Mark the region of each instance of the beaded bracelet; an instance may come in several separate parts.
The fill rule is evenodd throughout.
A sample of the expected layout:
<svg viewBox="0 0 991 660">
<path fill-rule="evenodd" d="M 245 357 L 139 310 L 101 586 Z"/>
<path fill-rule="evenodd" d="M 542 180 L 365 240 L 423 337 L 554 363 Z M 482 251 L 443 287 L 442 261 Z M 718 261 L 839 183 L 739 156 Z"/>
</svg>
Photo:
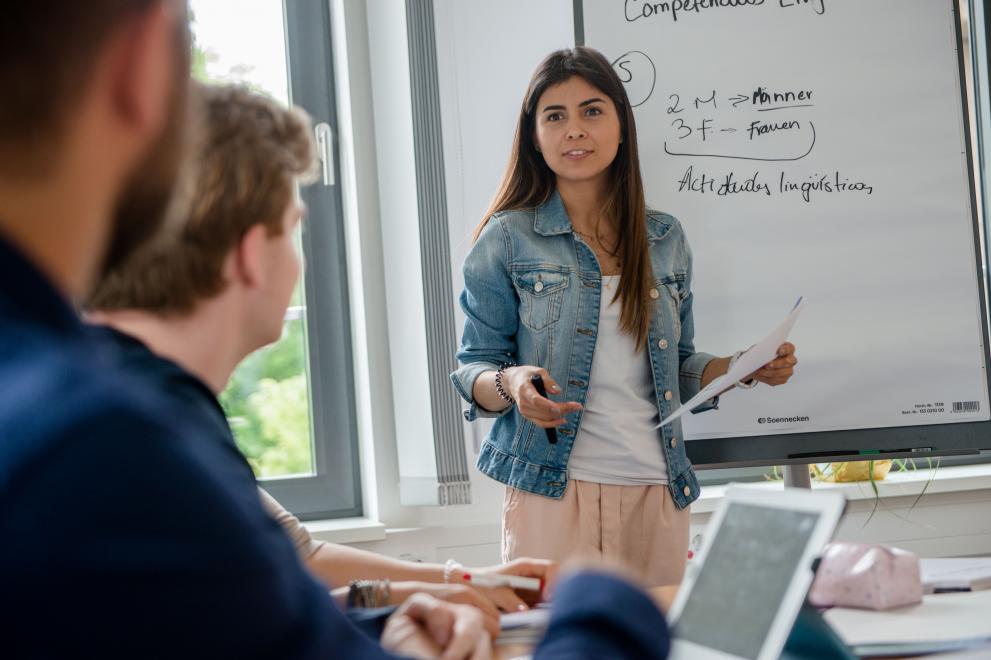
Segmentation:
<svg viewBox="0 0 991 660">
<path fill-rule="evenodd" d="M 517 366 L 512 362 L 502 364 L 496 373 L 495 378 L 495 387 L 497 392 L 501 398 L 511 404 L 515 404 L 516 402 L 514 398 L 507 392 L 503 385 L 503 377 L 506 369 Z"/>
<path fill-rule="evenodd" d="M 350 608 L 361 608 L 368 607 L 368 605 L 374 597 L 374 583 L 369 580 L 351 580 L 347 598 L 347 606 Z"/>
<path fill-rule="evenodd" d="M 387 578 L 378 582 L 378 586 L 381 592 L 376 599 L 376 607 L 382 607 L 389 605 L 391 596 L 391 585 L 390 580 Z"/>
<path fill-rule="evenodd" d="M 381 581 L 369 580 L 353 580 L 350 584 L 347 599 L 347 607 L 374 608 L 388 605 L 391 595 L 391 586 L 389 578 Z"/>
</svg>

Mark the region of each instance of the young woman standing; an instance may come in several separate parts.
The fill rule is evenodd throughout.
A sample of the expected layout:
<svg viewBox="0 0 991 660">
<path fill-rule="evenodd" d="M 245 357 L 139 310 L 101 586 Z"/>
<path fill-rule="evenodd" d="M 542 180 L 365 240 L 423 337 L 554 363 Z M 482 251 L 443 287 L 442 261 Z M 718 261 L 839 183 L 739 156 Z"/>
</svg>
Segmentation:
<svg viewBox="0 0 991 660">
<path fill-rule="evenodd" d="M 658 421 L 727 370 L 732 359 L 694 351 L 691 282 L 691 254 L 677 219 L 646 207 L 638 157 L 635 121 L 625 90 L 606 58 L 593 49 L 577 48 L 553 52 L 536 69 L 523 102 L 510 162 L 499 191 L 476 232 L 475 243 L 464 264 L 465 287 L 460 300 L 466 319 L 453 385 L 470 406 L 465 418 L 498 416 L 476 463 L 482 472 L 507 485 L 503 517 L 503 560 L 528 555 L 561 560 L 578 553 L 602 555 L 629 564 L 652 586 L 681 581 L 688 550 L 688 505 L 699 496 L 699 486 L 685 452 L 679 421 L 657 430 Z M 792 344 L 783 344 L 776 359 L 752 375 L 745 385 L 786 383 L 797 361 Z M 549 397 L 539 395 L 531 380 L 540 374 Z M 557 442 L 551 442 L 544 429 L 556 428 Z M 714 399 L 694 412 L 714 408 Z"/>
</svg>

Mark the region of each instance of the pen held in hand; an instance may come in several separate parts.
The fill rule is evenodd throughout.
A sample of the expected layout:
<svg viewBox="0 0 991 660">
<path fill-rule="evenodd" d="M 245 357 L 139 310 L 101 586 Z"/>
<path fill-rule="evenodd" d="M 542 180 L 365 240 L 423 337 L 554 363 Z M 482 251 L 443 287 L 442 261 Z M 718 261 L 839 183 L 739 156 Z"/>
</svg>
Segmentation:
<svg viewBox="0 0 991 660">
<path fill-rule="evenodd" d="M 463 573 L 463 581 L 475 586 L 492 588 L 503 587 L 508 587 L 513 589 L 522 590 L 539 591 L 542 587 L 542 582 L 539 578 L 525 577 L 513 575 L 493 574 L 479 574 Z"/>
<path fill-rule="evenodd" d="M 546 391 L 541 374 L 536 374 L 531 377 L 531 382 L 539 395 L 547 399 Z M 555 444 L 558 442 L 556 429 L 552 427 L 545 429 L 548 442 L 551 444 Z"/>
</svg>

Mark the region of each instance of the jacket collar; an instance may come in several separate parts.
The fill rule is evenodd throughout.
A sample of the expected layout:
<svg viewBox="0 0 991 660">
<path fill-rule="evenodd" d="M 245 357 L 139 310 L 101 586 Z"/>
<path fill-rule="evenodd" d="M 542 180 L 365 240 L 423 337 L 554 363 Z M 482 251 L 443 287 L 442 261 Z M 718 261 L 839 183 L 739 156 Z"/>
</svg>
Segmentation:
<svg viewBox="0 0 991 660">
<path fill-rule="evenodd" d="M 562 200 L 556 188 L 547 201 L 535 209 L 534 229 L 537 234 L 544 236 L 548 236 L 572 233 L 573 229 Z M 648 210 L 646 228 L 648 241 L 652 242 L 662 238 L 671 230 L 672 224 L 665 219 L 664 214 Z"/>
<path fill-rule="evenodd" d="M 550 198 L 535 209 L 534 228 L 536 233 L 545 236 L 564 234 L 573 232 L 572 225 L 558 191 L 555 189 Z"/>
<path fill-rule="evenodd" d="M 647 212 L 647 238 L 649 242 L 653 242 L 662 238 L 671 230 L 672 226 L 665 215 L 648 209 Z"/>
</svg>

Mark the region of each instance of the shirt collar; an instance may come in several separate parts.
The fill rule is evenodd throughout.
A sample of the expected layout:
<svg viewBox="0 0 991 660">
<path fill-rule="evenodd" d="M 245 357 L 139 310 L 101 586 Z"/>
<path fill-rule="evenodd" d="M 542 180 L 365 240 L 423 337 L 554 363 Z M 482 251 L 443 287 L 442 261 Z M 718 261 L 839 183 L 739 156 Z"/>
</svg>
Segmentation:
<svg viewBox="0 0 991 660">
<path fill-rule="evenodd" d="M 80 322 L 77 314 L 70 304 L 51 282 L 22 252 L 4 238 L 0 236 L 0 317 L 32 321 L 68 333 L 78 333 L 80 329 Z"/>
<path fill-rule="evenodd" d="M 218 398 L 205 382 L 176 362 L 155 352 L 139 338 L 121 331 L 111 326 L 90 325 L 84 327 L 99 343 L 111 347 L 114 351 L 117 364 L 123 368 L 149 381 L 153 387 L 184 399 L 186 403 L 202 403 L 216 415 L 216 419 L 226 430 L 228 426 L 226 415 Z"/>
</svg>

